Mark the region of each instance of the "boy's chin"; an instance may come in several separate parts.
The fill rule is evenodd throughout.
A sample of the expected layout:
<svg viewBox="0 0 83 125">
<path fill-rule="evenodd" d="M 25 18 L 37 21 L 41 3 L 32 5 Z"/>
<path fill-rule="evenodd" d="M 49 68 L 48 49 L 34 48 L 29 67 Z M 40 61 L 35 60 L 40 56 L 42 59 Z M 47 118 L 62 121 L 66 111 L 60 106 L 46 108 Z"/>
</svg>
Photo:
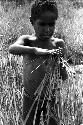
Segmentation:
<svg viewBox="0 0 83 125">
<path fill-rule="evenodd" d="M 52 37 L 50 36 L 43 36 L 39 38 L 42 40 L 48 40 Z"/>
</svg>

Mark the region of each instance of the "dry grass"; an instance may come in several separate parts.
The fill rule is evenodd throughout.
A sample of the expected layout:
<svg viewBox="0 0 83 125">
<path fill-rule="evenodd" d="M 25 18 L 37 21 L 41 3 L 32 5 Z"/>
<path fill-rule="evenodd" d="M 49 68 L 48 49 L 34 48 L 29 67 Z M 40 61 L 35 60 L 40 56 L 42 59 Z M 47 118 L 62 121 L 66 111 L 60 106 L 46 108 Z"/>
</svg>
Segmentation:
<svg viewBox="0 0 83 125">
<path fill-rule="evenodd" d="M 14 56 L 10 54 L 9 55 L 8 49 L 9 45 L 15 41 L 20 35 L 28 33 L 31 34 L 32 31 L 29 29 L 32 29 L 30 24 L 29 21 L 29 7 L 28 5 L 24 7 L 20 6 L 21 7 L 16 7 L 14 3 L 5 3 L 4 7 L 3 8 L 0 3 L 0 19 L 1 20 L 0 25 L 0 105 L 0 125 L 23 125 L 22 120 L 22 106 L 23 92 L 22 75 L 23 77 L 22 68 L 22 57 Z"/>
<path fill-rule="evenodd" d="M 22 70 L 22 57 L 16 56 L 11 56 L 9 53 L 8 58 L 1 58 L 0 67 L 0 84 L 1 88 L 0 95 L 1 95 L 0 100 L 1 105 L 0 108 L 0 121 L 1 125 L 23 125 L 22 116 L 22 110 L 23 96 L 23 92 L 22 75 L 23 77 Z M 56 104 L 57 104 L 59 99 L 60 103 L 61 109 L 59 109 L 58 116 L 58 122 L 64 123 L 64 125 L 70 125 L 68 124 L 75 125 L 79 125 L 83 123 L 82 119 L 83 119 L 83 82 L 82 84 L 83 78 L 83 66 L 74 66 L 71 71 L 69 66 L 69 69 L 67 66 L 68 73 L 69 75 L 68 80 L 63 83 L 62 81 L 56 81 L 56 75 L 52 77 L 51 78 L 50 85 L 54 86 L 53 85 L 55 81 L 58 83 L 58 87 L 60 88 L 60 91 L 55 91 L 59 94 L 56 97 Z M 48 72 L 45 77 L 42 83 L 37 91 L 38 95 L 36 99 L 38 99 L 41 94 L 43 87 L 45 87 L 41 85 L 45 84 L 45 78 L 46 80 L 52 75 Z M 74 69 L 75 67 L 76 72 L 76 76 L 73 75 L 72 72 Z M 48 85 L 47 89 L 48 88 L 49 88 L 48 92 L 51 91 L 52 89 L 52 87 Z M 51 87 L 51 90 L 50 89 Z M 49 93 L 48 94 L 49 96 Z M 49 110 L 49 107 L 48 108 Z M 41 118 L 42 120 L 42 117 Z"/>
<path fill-rule="evenodd" d="M 1 88 L 0 95 L 1 95 L 0 99 L 1 107 L 0 106 L 1 111 L 0 112 L 1 112 L 0 117 L 1 117 L 0 119 L 2 124 L 0 125 L 15 125 L 13 124 L 19 125 L 19 124 L 21 125 L 22 121 L 22 98 L 23 98 L 22 96 L 23 92 L 22 77 L 22 65 L 21 60 L 21 58 L 19 63 L 19 61 L 15 61 L 15 58 L 13 57 L 9 58 L 11 59 L 7 58 L 6 60 L 2 59 L 2 61 L 0 63 L 0 84 Z M 18 59 L 17 57 L 16 60 Z"/>
<path fill-rule="evenodd" d="M 22 117 L 22 113 L 23 93 L 23 87 L 22 80 L 23 72 L 22 70 L 23 66 L 22 61 L 22 57 L 16 56 L 9 54 L 8 49 L 9 45 L 15 41 L 15 39 L 21 35 L 26 34 L 30 34 L 33 32 L 34 32 L 30 23 L 29 22 L 29 11 L 30 13 L 29 7 L 28 5 L 24 7 L 22 6 L 16 8 L 15 4 L 14 3 L 10 5 L 11 4 L 7 3 L 6 4 L 3 9 L 0 3 L 0 7 L 0 55 L 0 105 L 0 125 L 23 125 Z M 64 82 L 64 84 L 61 84 L 62 86 L 61 90 L 59 94 L 62 101 L 61 103 L 62 109 L 62 111 L 61 121 L 67 125 L 71 124 L 72 125 L 78 125 L 83 124 L 83 82 L 82 84 L 83 78 L 83 69 L 82 71 L 83 67 L 81 64 L 81 67 L 75 67 L 76 71 L 76 77 L 74 78 L 72 74 L 70 78 L 70 75 L 68 81 Z M 73 9 L 72 15 L 70 16 L 69 14 L 68 21 L 66 16 L 65 18 L 67 19 L 61 18 L 59 20 L 59 24 L 61 25 L 60 30 L 61 33 L 62 31 L 61 29 L 63 25 L 63 33 L 65 34 L 67 43 L 68 43 L 69 47 L 71 46 L 71 48 L 75 49 L 75 45 L 77 50 L 77 43 L 79 43 L 82 36 L 82 28 L 79 26 L 81 25 L 78 20 L 77 15 L 75 15 L 77 20 L 72 20 L 73 14 L 73 12 L 78 11 Z M 72 44 L 74 41 L 75 43 L 73 47 Z M 67 70 L 70 72 L 70 68 Z M 72 30 L 72 25 L 73 26 L 73 32 Z M 65 13 L 66 9 L 65 11 L 64 9 L 64 15 Z M 80 25 L 75 25 L 78 23 Z M 80 45 L 82 43 L 82 39 L 81 41 Z M 44 114 L 42 113 L 41 113 L 41 116 Z M 64 101 L 64 105 L 63 107 L 63 103 Z M 42 121 L 42 117 L 41 117 L 41 121 Z M 69 12 L 71 12 L 70 9 Z M 61 19 L 61 24 L 60 22 Z M 70 118 L 69 120 L 67 119 Z M 69 19 L 70 17 L 70 21 Z"/>
</svg>

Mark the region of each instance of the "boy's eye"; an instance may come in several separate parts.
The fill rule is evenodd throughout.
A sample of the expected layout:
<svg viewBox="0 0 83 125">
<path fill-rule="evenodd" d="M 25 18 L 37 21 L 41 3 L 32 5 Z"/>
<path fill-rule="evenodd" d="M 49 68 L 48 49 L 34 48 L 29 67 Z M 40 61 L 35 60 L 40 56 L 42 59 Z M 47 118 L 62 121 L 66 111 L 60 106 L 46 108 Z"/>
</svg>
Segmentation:
<svg viewBox="0 0 83 125">
<path fill-rule="evenodd" d="M 51 22 L 53 23 L 49 23 L 49 25 L 50 27 L 55 25 L 55 22 Z"/>
<path fill-rule="evenodd" d="M 39 25 L 42 26 L 46 26 L 47 24 L 43 22 L 40 22 Z"/>
<path fill-rule="evenodd" d="M 39 25 L 42 26 L 46 26 L 47 25 L 51 27 L 55 25 L 55 22 L 50 23 L 40 22 Z"/>
</svg>

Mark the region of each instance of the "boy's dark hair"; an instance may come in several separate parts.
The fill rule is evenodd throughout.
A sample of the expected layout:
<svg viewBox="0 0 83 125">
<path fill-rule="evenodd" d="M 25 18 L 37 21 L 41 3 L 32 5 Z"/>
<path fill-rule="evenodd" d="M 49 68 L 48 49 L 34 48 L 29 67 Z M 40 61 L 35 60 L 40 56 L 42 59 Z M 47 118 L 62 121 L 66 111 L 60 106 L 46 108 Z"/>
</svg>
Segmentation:
<svg viewBox="0 0 83 125">
<path fill-rule="evenodd" d="M 56 3 L 54 0 L 37 0 L 33 3 L 35 4 L 32 4 L 31 13 L 31 23 L 34 19 L 35 22 L 35 20 L 40 18 L 41 14 L 45 12 L 46 11 L 50 11 L 54 13 L 55 13 L 55 20 L 57 20 L 58 16 L 58 11 Z"/>
</svg>

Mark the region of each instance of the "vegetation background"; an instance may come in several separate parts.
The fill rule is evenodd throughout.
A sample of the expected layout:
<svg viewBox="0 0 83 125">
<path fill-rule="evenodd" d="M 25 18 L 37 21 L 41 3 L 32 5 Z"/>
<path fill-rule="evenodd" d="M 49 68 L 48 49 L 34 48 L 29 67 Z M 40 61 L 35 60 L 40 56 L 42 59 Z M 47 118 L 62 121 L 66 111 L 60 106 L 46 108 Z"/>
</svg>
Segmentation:
<svg viewBox="0 0 83 125">
<path fill-rule="evenodd" d="M 23 67 L 22 62 L 22 57 L 9 54 L 9 53 L 8 49 L 11 44 L 14 43 L 19 36 L 25 34 L 31 34 L 35 31 L 29 21 L 30 11 L 31 4 L 32 0 L 1 0 L 0 3 L 0 125 L 23 125 L 22 120 L 22 106 L 23 92 L 22 75 L 23 77 L 22 70 Z M 83 1 L 81 0 L 56 0 L 59 12 L 59 17 L 56 23 L 56 26 L 54 35 L 56 38 L 56 36 L 64 39 L 68 49 L 68 56 L 72 57 L 72 53 L 73 54 L 73 58 L 78 65 L 79 57 L 73 53 L 76 51 L 76 52 L 80 52 L 82 50 L 83 46 Z M 80 116 L 81 112 L 78 116 L 79 116 L 79 119 L 77 125 L 83 124 L 82 115 L 80 119 Z M 83 92 L 83 86 L 80 87 L 80 88 L 81 98 L 81 100 L 83 100 L 82 96 L 83 96 L 82 90 Z M 82 85 L 82 80 L 79 80 L 81 84 Z M 82 61 L 82 57 L 80 57 L 81 59 Z M 82 111 L 83 110 L 79 111 L 82 112 Z"/>
</svg>

